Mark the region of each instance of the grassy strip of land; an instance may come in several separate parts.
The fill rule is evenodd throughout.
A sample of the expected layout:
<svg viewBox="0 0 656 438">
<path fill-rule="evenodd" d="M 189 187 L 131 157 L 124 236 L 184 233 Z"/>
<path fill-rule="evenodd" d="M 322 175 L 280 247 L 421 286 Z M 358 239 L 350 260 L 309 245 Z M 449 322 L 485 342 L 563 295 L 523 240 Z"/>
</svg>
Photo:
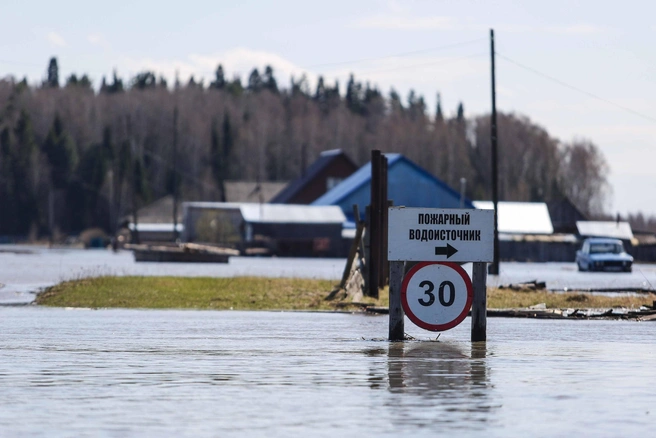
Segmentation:
<svg viewBox="0 0 656 438">
<path fill-rule="evenodd" d="M 142 277 L 99 277 L 65 282 L 47 289 L 37 297 L 36 303 L 44 306 L 96 308 L 206 309 L 227 310 L 330 310 L 351 309 L 349 300 L 329 300 L 325 299 L 335 287 L 334 281 L 324 280 L 248 277 L 219 278 Z M 517 291 L 505 289 L 488 289 L 488 309 L 524 308 L 544 302 L 548 308 L 601 308 L 622 307 L 636 310 L 642 305 L 651 305 L 656 298 L 654 294 L 635 296 L 603 296 L 572 292 L 564 293 L 554 293 L 546 291 Z M 365 298 L 359 301 L 373 306 L 388 307 L 388 290 L 381 290 L 379 300 Z"/>
</svg>

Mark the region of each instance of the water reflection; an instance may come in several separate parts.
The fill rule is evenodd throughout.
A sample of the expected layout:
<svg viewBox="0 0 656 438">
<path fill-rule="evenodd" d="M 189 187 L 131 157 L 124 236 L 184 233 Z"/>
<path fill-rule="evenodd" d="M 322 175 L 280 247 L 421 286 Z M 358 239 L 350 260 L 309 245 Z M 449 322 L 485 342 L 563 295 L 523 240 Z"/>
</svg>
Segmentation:
<svg viewBox="0 0 656 438">
<path fill-rule="evenodd" d="M 472 426 L 477 423 L 483 424 L 492 420 L 492 414 L 500 405 L 499 400 L 494 400 L 493 396 L 494 388 L 490 381 L 490 373 L 487 361 L 488 353 L 486 343 L 474 343 L 467 345 L 445 342 L 430 341 L 420 342 L 390 343 L 388 349 L 378 348 L 364 352 L 369 356 L 387 356 L 386 370 L 372 370 L 369 381 L 371 389 L 385 389 L 392 395 L 388 404 L 392 418 L 396 424 L 423 424 L 427 426 L 437 423 L 444 424 L 462 424 L 463 420 Z"/>
</svg>

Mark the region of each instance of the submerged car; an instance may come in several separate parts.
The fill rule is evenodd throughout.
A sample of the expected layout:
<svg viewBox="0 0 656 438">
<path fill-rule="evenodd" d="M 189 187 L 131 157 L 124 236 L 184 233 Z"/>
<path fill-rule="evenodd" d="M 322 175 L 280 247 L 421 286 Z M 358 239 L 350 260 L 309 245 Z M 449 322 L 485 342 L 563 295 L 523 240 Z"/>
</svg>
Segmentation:
<svg viewBox="0 0 656 438">
<path fill-rule="evenodd" d="M 617 271 L 632 272 L 633 257 L 625 252 L 622 241 L 618 239 L 602 238 L 589 238 L 584 241 L 582 247 L 576 254 L 576 261 L 579 271 L 592 271 L 613 270 Z"/>
</svg>

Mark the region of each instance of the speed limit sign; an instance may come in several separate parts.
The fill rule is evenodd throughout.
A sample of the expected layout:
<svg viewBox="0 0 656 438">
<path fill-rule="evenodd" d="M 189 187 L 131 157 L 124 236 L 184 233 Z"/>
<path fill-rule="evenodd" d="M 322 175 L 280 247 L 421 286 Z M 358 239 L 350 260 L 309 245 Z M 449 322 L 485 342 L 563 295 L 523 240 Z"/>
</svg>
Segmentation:
<svg viewBox="0 0 656 438">
<path fill-rule="evenodd" d="M 459 264 L 444 262 L 422 262 L 411 268 L 403 279 L 401 290 L 401 300 L 404 311 L 410 320 L 421 328 L 432 331 L 443 331 L 453 328 L 465 319 L 471 307 L 473 296 L 472 284 L 468 275 Z"/>
</svg>

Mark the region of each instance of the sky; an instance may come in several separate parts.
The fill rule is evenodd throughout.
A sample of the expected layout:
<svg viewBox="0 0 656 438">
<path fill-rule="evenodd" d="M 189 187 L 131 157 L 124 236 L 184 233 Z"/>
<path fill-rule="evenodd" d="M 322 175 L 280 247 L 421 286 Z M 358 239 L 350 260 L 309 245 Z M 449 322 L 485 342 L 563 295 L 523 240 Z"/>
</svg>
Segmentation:
<svg viewBox="0 0 656 438">
<path fill-rule="evenodd" d="M 496 52 L 497 111 L 522 113 L 559 140 L 588 139 L 599 147 L 609 165 L 611 191 L 606 209 L 610 214 L 644 213 L 656 216 L 656 49 L 656 2 L 591 0 L 512 1 L 498 0 L 334 0 L 330 2 L 239 0 L 190 0 L 179 2 L 141 0 L 102 2 L 66 0 L 56 1 L 29 1 L 4 4 L 0 18 L 0 77 L 12 75 L 36 84 L 44 79 L 49 58 L 56 55 L 62 79 L 73 73 L 89 75 L 97 88 L 103 76 L 111 77 L 113 69 L 126 81 L 140 71 L 151 70 L 173 82 L 176 75 L 185 83 L 190 75 L 209 83 L 219 62 L 229 78 L 238 75 L 245 81 L 254 66 L 262 72 L 265 65 L 272 65 L 280 86 L 288 87 L 291 78 L 305 74 L 312 85 L 321 74 L 329 84 L 338 79 L 343 94 L 350 72 L 360 81 L 376 86 L 387 95 L 392 87 L 405 99 L 411 89 L 424 97 L 432 115 L 435 110 L 436 94 L 440 92 L 443 111 L 451 116 L 461 101 L 469 117 L 491 112 L 489 31 L 494 28 Z"/>
</svg>

